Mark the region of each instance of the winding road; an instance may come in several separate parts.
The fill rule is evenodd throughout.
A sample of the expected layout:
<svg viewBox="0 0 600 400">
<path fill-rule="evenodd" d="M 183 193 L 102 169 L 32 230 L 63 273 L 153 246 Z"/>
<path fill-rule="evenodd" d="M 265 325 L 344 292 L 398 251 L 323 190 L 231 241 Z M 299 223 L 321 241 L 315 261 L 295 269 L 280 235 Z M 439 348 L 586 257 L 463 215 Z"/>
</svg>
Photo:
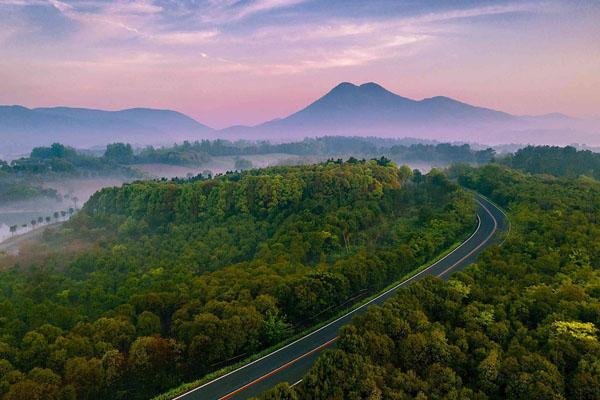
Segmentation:
<svg viewBox="0 0 600 400">
<path fill-rule="evenodd" d="M 237 369 L 174 398 L 178 400 L 236 400 L 245 399 L 257 395 L 281 382 L 287 381 L 294 385 L 299 382 L 321 352 L 336 341 L 339 329 L 350 322 L 353 317 L 364 312 L 370 305 L 382 303 L 394 295 L 397 290 L 427 276 L 435 276 L 445 279 L 452 273 L 460 270 L 474 261 L 483 249 L 497 241 L 499 232 L 505 230 L 508 222 L 503 211 L 484 197 L 474 194 L 479 205 L 477 213 L 478 224 L 473 234 L 451 253 L 409 278 L 382 293 L 368 302 L 333 321 L 291 343 Z"/>
</svg>

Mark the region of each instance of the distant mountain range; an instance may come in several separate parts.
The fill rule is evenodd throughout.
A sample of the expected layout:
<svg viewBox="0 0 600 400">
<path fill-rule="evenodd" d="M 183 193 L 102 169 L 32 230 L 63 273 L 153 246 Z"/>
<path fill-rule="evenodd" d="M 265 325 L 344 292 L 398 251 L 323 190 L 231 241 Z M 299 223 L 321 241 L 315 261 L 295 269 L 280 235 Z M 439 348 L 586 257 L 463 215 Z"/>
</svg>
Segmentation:
<svg viewBox="0 0 600 400">
<path fill-rule="evenodd" d="M 214 130 L 177 111 L 137 108 L 115 111 L 108 111 L 89 109 L 61 107 L 31 109 L 20 106 L 0 106 L 0 138 L 4 144 L 0 146 L 0 153 L 27 151 L 33 147 L 59 142 L 79 147 L 90 147 L 118 141 L 130 142 L 143 145 L 148 144 L 167 144 L 188 139 L 199 139 L 216 136 Z"/>
<path fill-rule="evenodd" d="M 567 144 L 577 142 L 592 145 L 600 144 L 600 129 L 598 121 L 586 121 L 555 113 L 541 116 L 519 116 L 468 104 L 443 96 L 414 100 L 397 95 L 372 82 L 359 85 L 345 82 L 338 85 L 322 97 L 292 115 L 255 126 L 238 126 L 215 130 L 177 111 L 141 108 L 113 111 L 61 107 L 29 109 L 21 106 L 0 106 L 0 138 L 5 145 L 0 145 L 0 156 L 8 150 L 27 149 L 57 141 L 79 147 L 88 147 L 118 141 L 124 141 L 142 145 L 150 144 L 157 145 L 205 138 L 294 140 L 309 136 L 338 135 L 366 135 L 390 137 L 414 137 L 428 139 L 474 142 L 489 144 L 510 143 L 534 143 Z"/>
</svg>

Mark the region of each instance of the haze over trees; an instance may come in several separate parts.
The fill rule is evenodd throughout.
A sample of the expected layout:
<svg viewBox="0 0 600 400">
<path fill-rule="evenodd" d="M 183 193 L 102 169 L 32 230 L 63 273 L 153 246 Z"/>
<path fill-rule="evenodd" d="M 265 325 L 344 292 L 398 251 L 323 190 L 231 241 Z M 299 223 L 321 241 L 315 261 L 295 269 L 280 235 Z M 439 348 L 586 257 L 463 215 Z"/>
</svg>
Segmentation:
<svg viewBox="0 0 600 400">
<path fill-rule="evenodd" d="M 245 156 L 279 153 L 301 156 L 314 156 L 322 158 L 342 158 L 350 156 L 367 159 L 383 155 L 397 162 L 427 162 L 436 164 L 447 165 L 453 162 L 476 163 L 484 163 L 492 160 L 494 153 L 493 149 L 475 150 L 466 144 L 461 145 L 428 143 L 422 143 L 413 139 L 392 139 L 326 136 L 313 139 L 307 139 L 297 142 L 275 144 L 268 142 L 231 142 L 223 140 L 191 142 L 185 142 L 168 147 L 155 148 L 151 146 L 135 151 L 129 143 L 114 143 L 107 145 L 106 150 L 99 156 L 85 153 L 59 143 L 55 143 L 48 147 L 35 147 L 29 157 L 22 157 L 8 163 L 0 160 L 0 202 L 18 201 L 39 198 L 57 199 L 59 195 L 55 190 L 46 188 L 43 183 L 49 180 L 114 176 L 122 177 L 127 180 L 142 176 L 139 172 L 130 167 L 134 164 L 153 163 L 186 166 L 200 166 L 210 161 L 212 157 L 227 156 L 235 156 L 238 163 L 231 166 L 233 170 L 249 169 L 253 165 Z"/>
<path fill-rule="evenodd" d="M 205 167 L 204 177 L 229 170 L 245 170 L 257 165 L 292 164 L 308 164 L 331 158 L 346 158 L 350 156 L 360 159 L 367 159 L 384 155 L 398 162 L 430 163 L 436 165 L 446 165 L 452 161 L 463 162 L 486 162 L 494 155 L 492 150 L 475 150 L 466 145 L 434 144 L 421 143 L 413 139 L 393 139 L 346 137 L 323 137 L 290 143 L 248 142 L 244 141 L 232 142 L 222 140 L 194 142 L 184 142 L 170 147 L 134 149 L 131 144 L 118 142 L 107 145 L 105 150 L 79 150 L 57 143 L 47 147 L 35 147 L 29 157 L 23 157 L 9 162 L 0 162 L 0 204 L 12 209 L 32 209 L 41 214 L 51 212 L 57 208 L 78 207 L 78 200 L 74 190 L 85 200 L 96 190 L 102 187 L 117 185 L 145 175 L 191 176 Z M 5 235 L 9 234 L 7 225 L 17 222 L 8 217 Z M 170 172 L 169 166 L 181 167 Z M 0 213 L 0 224 L 4 220 Z M 23 221 L 31 220 L 29 215 Z"/>
<path fill-rule="evenodd" d="M 200 165 L 209 161 L 211 157 L 226 156 L 234 156 L 239 158 L 245 156 L 280 153 L 299 156 L 347 157 L 352 156 L 359 158 L 369 158 L 385 156 L 399 162 L 421 161 L 448 164 L 453 162 L 472 163 L 483 163 L 491 161 L 495 154 L 492 148 L 480 150 L 473 149 L 467 144 L 455 144 L 420 141 L 415 139 L 390 139 L 371 137 L 326 136 L 315 138 L 308 138 L 297 142 L 273 143 L 266 141 L 258 142 L 238 141 L 234 142 L 223 140 L 187 142 L 169 147 L 154 148 L 150 146 L 139 151 L 130 163 L 161 163 L 177 165 Z"/>
<path fill-rule="evenodd" d="M 53 180 L 61 180 L 75 178 L 90 178 L 102 176 L 140 177 L 139 173 L 125 166 L 118 160 L 107 158 L 100 158 L 84 154 L 72 148 L 58 143 L 55 143 L 48 147 L 37 147 L 33 149 L 29 157 L 24 157 L 14 160 L 9 163 L 0 161 L 0 203 L 12 202 L 45 198 L 59 201 L 61 197 L 57 190 L 46 187 L 44 183 Z M 118 144 L 110 147 L 109 154 L 114 151 Z M 130 145 L 122 145 L 126 148 Z"/>
</svg>

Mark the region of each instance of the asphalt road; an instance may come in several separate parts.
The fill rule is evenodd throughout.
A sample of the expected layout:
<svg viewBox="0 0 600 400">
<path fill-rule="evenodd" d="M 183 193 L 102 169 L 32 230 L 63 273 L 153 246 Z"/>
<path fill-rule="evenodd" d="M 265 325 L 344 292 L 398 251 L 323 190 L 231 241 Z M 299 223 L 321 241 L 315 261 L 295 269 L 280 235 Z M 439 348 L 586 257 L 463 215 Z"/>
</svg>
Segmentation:
<svg viewBox="0 0 600 400">
<path fill-rule="evenodd" d="M 293 384 L 299 382 L 321 352 L 335 343 L 339 329 L 350 322 L 353 317 L 365 311 L 369 305 L 380 304 L 390 298 L 399 289 L 427 276 L 433 275 L 445 279 L 452 273 L 460 270 L 474 261 L 479 253 L 486 247 L 497 241 L 497 234 L 506 228 L 507 224 L 504 213 L 500 209 L 483 197 L 476 195 L 479 204 L 477 228 L 472 235 L 455 250 L 412 277 L 384 292 L 369 302 L 290 344 L 192 390 L 175 398 L 183 400 L 221 400 L 230 399 L 241 400 L 257 395 L 281 382 L 287 381 Z"/>
</svg>

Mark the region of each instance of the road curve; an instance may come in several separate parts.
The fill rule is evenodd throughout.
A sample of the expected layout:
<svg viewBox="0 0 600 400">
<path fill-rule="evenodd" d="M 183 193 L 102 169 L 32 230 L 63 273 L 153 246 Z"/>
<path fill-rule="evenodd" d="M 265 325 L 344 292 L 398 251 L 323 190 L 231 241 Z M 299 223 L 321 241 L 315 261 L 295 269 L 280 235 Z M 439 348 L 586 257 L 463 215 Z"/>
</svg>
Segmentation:
<svg viewBox="0 0 600 400">
<path fill-rule="evenodd" d="M 460 270 L 474 261 L 479 253 L 486 247 L 494 243 L 499 232 L 505 230 L 507 223 L 504 212 L 484 197 L 475 194 L 479 207 L 477 213 L 478 225 L 472 235 L 453 251 L 443 258 L 364 304 L 322 327 L 289 344 L 235 370 L 174 398 L 176 400 L 240 400 L 255 396 L 281 382 L 287 381 L 293 384 L 299 382 L 321 352 L 335 342 L 340 328 L 350 322 L 353 317 L 365 311 L 369 305 L 380 304 L 392 297 L 397 290 L 427 276 L 437 276 L 445 279 L 452 273 Z"/>
</svg>

